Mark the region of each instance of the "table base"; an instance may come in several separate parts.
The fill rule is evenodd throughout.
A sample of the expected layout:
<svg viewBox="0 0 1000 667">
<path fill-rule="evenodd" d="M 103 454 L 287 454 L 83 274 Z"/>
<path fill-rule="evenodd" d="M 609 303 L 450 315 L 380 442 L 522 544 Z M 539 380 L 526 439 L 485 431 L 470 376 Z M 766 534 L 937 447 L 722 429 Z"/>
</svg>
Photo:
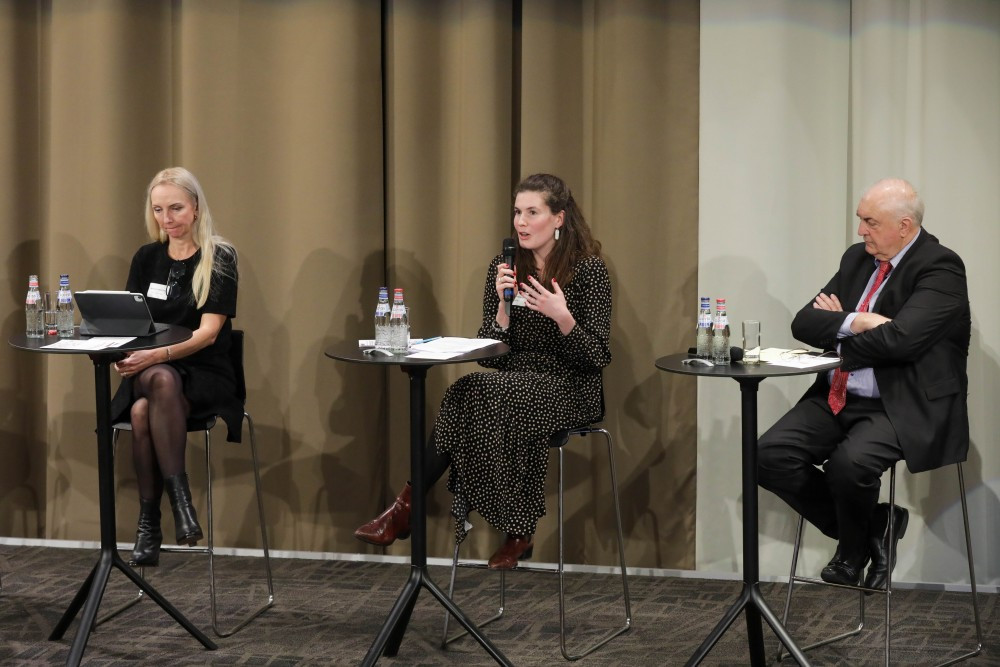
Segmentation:
<svg viewBox="0 0 1000 667">
<path fill-rule="evenodd" d="M 127 565 L 117 552 L 114 487 L 114 465 L 112 449 L 112 432 L 110 409 L 110 370 L 111 360 L 108 355 L 92 355 L 95 371 L 95 384 L 98 450 L 97 454 L 101 533 L 101 550 L 98 560 L 50 636 L 49 640 L 59 640 L 82 607 L 83 614 L 66 663 L 71 666 L 79 665 L 91 632 L 94 627 L 97 614 L 112 568 L 117 568 L 169 614 L 207 649 L 214 650 L 218 647 L 180 613 L 159 593 Z"/>
<path fill-rule="evenodd" d="M 808 661 L 764 599 L 757 583 L 745 584 L 740 596 L 732 605 L 692 657 L 687 661 L 686 666 L 698 665 L 706 656 L 729 628 L 741 612 L 745 611 L 751 662 L 754 667 L 766 665 L 761 622 L 761 615 L 792 656 L 802 665 L 809 665 Z"/>
<path fill-rule="evenodd" d="M 366 667 L 375 665 L 380 656 L 394 657 L 397 653 L 421 588 L 426 588 L 433 596 L 468 632 L 490 655 L 499 665 L 513 665 L 506 658 L 478 628 L 430 578 L 426 568 L 411 566 L 410 576 L 362 663 Z"/>
<path fill-rule="evenodd" d="M 741 435 L 743 580 L 742 592 L 686 664 L 698 665 L 730 627 L 740 612 L 745 612 L 750 663 L 755 667 L 762 667 L 767 663 L 763 641 L 762 618 L 766 620 L 780 641 L 799 664 L 808 667 L 809 663 L 782 623 L 768 606 L 760 591 L 758 518 L 757 397 L 759 384 L 767 377 L 797 375 L 832 369 L 839 365 L 839 360 L 831 361 L 827 367 L 816 369 L 796 369 L 780 367 L 735 365 L 696 368 L 685 365 L 686 355 L 678 354 L 661 358 L 656 361 L 657 368 L 674 373 L 697 376 L 730 377 L 739 383 L 741 395 Z"/>
<path fill-rule="evenodd" d="M 70 624 L 83 607 L 83 614 L 80 626 L 72 644 L 67 664 L 75 665 L 79 664 L 96 617 L 112 568 L 117 568 L 191 634 L 208 649 L 214 650 L 218 647 L 147 582 L 139 576 L 119 555 L 116 550 L 108 551 L 102 550 L 99 559 L 49 637 L 53 641 L 61 639 Z"/>
<path fill-rule="evenodd" d="M 512 665 L 505 657 L 443 591 L 430 579 L 427 568 L 426 515 L 425 482 L 423 478 L 425 440 L 426 376 L 429 368 L 442 363 L 455 363 L 488 359 L 506 354 L 508 347 L 499 343 L 475 350 L 447 360 L 408 359 L 401 357 L 375 358 L 365 354 L 351 341 L 327 350 L 326 356 L 348 362 L 387 366 L 394 365 L 408 375 L 409 393 L 411 507 L 410 514 L 410 575 L 364 659 L 362 665 L 373 666 L 382 655 L 391 657 L 397 654 L 421 588 L 425 588 L 477 641 L 496 662 L 502 665 Z"/>
</svg>

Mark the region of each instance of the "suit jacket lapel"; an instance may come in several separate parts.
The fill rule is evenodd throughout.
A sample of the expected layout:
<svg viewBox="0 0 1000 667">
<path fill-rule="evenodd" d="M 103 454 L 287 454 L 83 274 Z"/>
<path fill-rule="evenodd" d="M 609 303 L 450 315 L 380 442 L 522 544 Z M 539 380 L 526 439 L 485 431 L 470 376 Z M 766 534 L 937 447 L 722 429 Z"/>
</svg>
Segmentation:
<svg viewBox="0 0 1000 667">
<path fill-rule="evenodd" d="M 926 230 L 922 230 L 912 245 L 897 266 L 893 268 L 889 275 L 885 286 L 874 303 L 870 306 L 870 311 L 893 317 L 898 311 L 898 306 L 892 308 L 892 304 L 898 301 L 897 295 L 901 294 L 905 287 L 903 283 L 905 282 L 904 276 L 909 265 L 919 260 L 919 251 L 922 246 L 931 240 L 937 241 L 935 237 L 931 236 Z"/>
</svg>

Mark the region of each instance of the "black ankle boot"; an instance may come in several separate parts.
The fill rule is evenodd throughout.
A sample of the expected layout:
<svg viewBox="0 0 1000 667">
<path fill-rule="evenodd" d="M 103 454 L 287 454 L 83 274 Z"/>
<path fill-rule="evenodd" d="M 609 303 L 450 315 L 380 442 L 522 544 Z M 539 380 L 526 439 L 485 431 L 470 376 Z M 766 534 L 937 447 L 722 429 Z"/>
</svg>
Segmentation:
<svg viewBox="0 0 1000 667">
<path fill-rule="evenodd" d="M 191 496 L 186 473 L 164 478 L 164 484 L 171 504 L 175 525 L 177 543 L 192 546 L 204 536 L 197 519 L 196 513 L 191 500 Z"/>
<path fill-rule="evenodd" d="M 161 513 L 158 501 L 149 500 L 140 498 L 140 510 L 135 544 L 129 564 L 133 566 L 157 566 L 159 561 L 160 549 L 162 542 L 161 519 Z"/>
</svg>

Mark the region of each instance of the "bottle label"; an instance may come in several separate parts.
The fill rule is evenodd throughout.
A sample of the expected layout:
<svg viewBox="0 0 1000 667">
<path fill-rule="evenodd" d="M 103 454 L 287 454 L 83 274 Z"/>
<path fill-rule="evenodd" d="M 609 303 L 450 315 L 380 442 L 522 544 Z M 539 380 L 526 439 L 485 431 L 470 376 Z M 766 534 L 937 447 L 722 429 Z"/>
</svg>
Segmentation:
<svg viewBox="0 0 1000 667">
<path fill-rule="evenodd" d="M 727 317 L 717 317 L 714 323 L 714 329 L 723 329 L 728 327 L 728 321 Z"/>
<path fill-rule="evenodd" d="M 710 315 L 705 313 L 699 315 L 698 322 L 698 326 L 701 327 L 707 328 L 712 326 L 712 319 Z"/>
<path fill-rule="evenodd" d="M 68 292 L 60 292 L 58 295 L 57 300 L 59 304 L 68 304 L 72 302 L 72 295 Z"/>
<path fill-rule="evenodd" d="M 376 308 L 375 315 L 378 316 L 383 315 L 390 312 L 390 307 L 388 303 L 379 303 Z"/>
<path fill-rule="evenodd" d="M 391 311 L 391 318 L 402 318 L 405 314 L 405 306 L 400 304 L 393 304 Z"/>
</svg>

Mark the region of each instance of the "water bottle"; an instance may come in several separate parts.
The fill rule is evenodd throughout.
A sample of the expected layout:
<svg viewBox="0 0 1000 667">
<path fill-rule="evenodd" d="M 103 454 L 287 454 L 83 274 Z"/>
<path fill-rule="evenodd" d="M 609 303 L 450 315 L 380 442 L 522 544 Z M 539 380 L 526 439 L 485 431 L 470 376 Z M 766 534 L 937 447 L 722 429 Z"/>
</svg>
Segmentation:
<svg viewBox="0 0 1000 667">
<path fill-rule="evenodd" d="M 74 311 L 73 298 L 69 283 L 69 274 L 60 274 L 59 289 L 57 297 L 57 329 L 59 337 L 72 337 L 74 334 Z"/>
<path fill-rule="evenodd" d="M 389 329 L 389 350 L 394 353 L 405 353 L 409 346 L 409 330 L 408 315 L 403 298 L 403 290 L 397 287 L 394 291 L 393 305 L 390 312 Z"/>
<path fill-rule="evenodd" d="M 726 300 L 723 298 L 717 299 L 716 306 L 716 314 L 713 323 L 712 334 L 712 361 L 718 365 L 728 365 L 730 362 L 730 329 L 726 309 Z"/>
<path fill-rule="evenodd" d="M 388 292 L 387 287 L 379 287 L 378 301 L 375 313 L 375 348 L 388 349 L 390 346 L 390 332 L 389 328 L 390 316 L 390 305 L 388 299 Z"/>
<path fill-rule="evenodd" d="M 700 297 L 700 305 L 696 329 L 696 357 L 703 359 L 709 359 L 712 355 L 712 336 L 713 324 L 711 312 L 710 297 Z"/>
<path fill-rule="evenodd" d="M 44 318 L 44 313 L 45 309 L 39 286 L 37 275 L 30 275 L 29 282 L 29 288 L 27 293 L 25 305 L 26 321 L 26 336 L 30 338 L 40 338 L 45 335 Z"/>
</svg>

